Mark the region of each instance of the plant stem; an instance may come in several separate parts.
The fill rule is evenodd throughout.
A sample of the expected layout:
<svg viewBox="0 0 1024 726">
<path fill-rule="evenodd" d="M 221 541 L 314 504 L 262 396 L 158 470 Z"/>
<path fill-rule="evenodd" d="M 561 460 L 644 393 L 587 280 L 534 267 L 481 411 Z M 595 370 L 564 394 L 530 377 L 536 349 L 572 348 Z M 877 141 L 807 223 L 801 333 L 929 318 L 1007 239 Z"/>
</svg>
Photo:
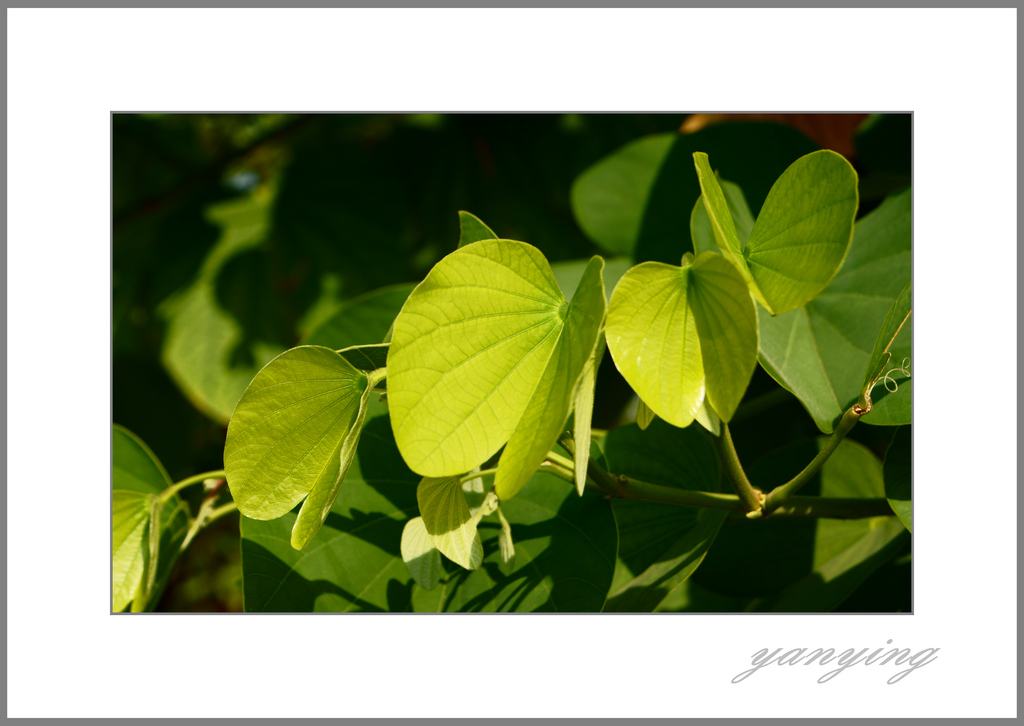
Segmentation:
<svg viewBox="0 0 1024 726">
<path fill-rule="evenodd" d="M 490 475 L 496 474 L 498 468 L 490 468 L 488 469 L 484 469 L 479 471 L 466 474 L 460 477 L 460 483 L 464 483 L 468 481 Z"/>
<path fill-rule="evenodd" d="M 846 411 L 833 433 L 819 452 L 803 471 L 789 481 L 771 491 L 767 496 L 764 506 L 765 512 L 769 513 L 778 508 L 810 480 L 838 447 L 841 442 L 861 417 L 863 410 L 856 406 Z"/>
<path fill-rule="evenodd" d="M 167 488 L 159 495 L 162 502 L 166 502 L 177 493 L 188 486 L 213 478 L 225 478 L 225 472 L 221 470 L 198 474 L 180 481 Z"/>
<path fill-rule="evenodd" d="M 688 506 L 742 512 L 746 511 L 743 503 L 737 495 L 699 491 L 657 485 L 626 477 L 621 489 L 621 498 L 636 499 Z"/>
<path fill-rule="evenodd" d="M 547 460 L 567 469 L 571 472 L 574 470 L 574 465 L 573 461 L 559 455 L 554 452 L 549 451 L 546 456 Z"/>
<path fill-rule="evenodd" d="M 747 512 L 755 512 L 761 509 L 765 500 L 763 493 L 753 487 L 746 475 L 740 462 L 727 424 L 723 420 L 721 436 L 712 438 L 728 478 L 739 499 Z"/>
<path fill-rule="evenodd" d="M 622 490 L 621 478 L 612 475 L 605 471 L 593 458 L 588 455 L 587 466 L 587 477 L 593 481 L 600 490 L 608 494 L 619 495 Z M 567 433 L 560 436 L 559 443 L 564 448 L 575 458 L 576 454 L 572 436 Z M 574 463 L 556 455 L 554 456 L 563 461 L 563 465 L 568 464 L 569 471 L 574 471 Z M 550 451 L 547 458 L 554 460 Z"/>
<path fill-rule="evenodd" d="M 204 526 L 207 526 L 211 524 L 215 521 L 232 512 L 237 511 L 237 505 L 234 501 L 230 501 L 212 510 L 209 515 Z"/>
</svg>

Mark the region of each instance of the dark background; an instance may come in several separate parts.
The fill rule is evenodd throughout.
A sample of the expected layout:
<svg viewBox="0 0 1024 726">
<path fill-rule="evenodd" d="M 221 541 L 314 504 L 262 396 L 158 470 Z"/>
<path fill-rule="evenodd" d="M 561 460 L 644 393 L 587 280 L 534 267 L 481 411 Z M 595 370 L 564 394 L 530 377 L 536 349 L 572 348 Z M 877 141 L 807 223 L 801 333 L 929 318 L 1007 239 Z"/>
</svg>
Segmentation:
<svg viewBox="0 0 1024 726">
<path fill-rule="evenodd" d="M 417 281 L 459 242 L 458 210 L 472 211 L 503 237 L 531 242 L 554 263 L 602 253 L 577 226 L 570 204 L 571 183 L 585 169 L 628 142 L 656 132 L 698 133 L 713 126 L 720 138 L 751 133 L 752 125 L 787 125 L 811 147 L 832 148 L 850 159 L 860 175 L 861 216 L 910 181 L 911 133 L 910 116 L 779 114 L 745 115 L 381 115 L 113 115 L 112 316 L 113 420 L 142 437 L 176 480 L 203 471 L 221 469 L 226 419 L 181 381 L 180 368 L 200 369 L 205 347 L 168 354 L 171 324 L 213 347 L 222 343 L 207 318 L 181 303 L 205 284 L 215 314 L 232 320 L 239 331 L 222 374 L 251 375 L 264 349 L 293 346 L 310 326 L 353 297 L 385 285 Z M 242 610 L 237 514 L 202 532 L 177 564 L 159 609 L 178 611 Z M 799 403 L 790 396 L 768 414 L 750 406 L 731 427 L 742 460 L 749 461 L 797 437 L 818 433 Z M 900 555 L 874 573 L 844 609 L 909 610 L 909 555 Z M 608 429 L 621 422 L 631 393 L 607 355 L 599 373 L 594 426 Z M 861 425 L 850 435 L 881 454 L 891 438 L 891 429 Z M 758 367 L 747 399 L 781 389 Z M 230 247 L 234 238 L 246 240 L 238 249 Z M 233 217 L 217 209 L 241 209 Z M 683 201 L 687 214 L 695 199 Z M 640 246 L 635 261 L 647 257 Z"/>
</svg>

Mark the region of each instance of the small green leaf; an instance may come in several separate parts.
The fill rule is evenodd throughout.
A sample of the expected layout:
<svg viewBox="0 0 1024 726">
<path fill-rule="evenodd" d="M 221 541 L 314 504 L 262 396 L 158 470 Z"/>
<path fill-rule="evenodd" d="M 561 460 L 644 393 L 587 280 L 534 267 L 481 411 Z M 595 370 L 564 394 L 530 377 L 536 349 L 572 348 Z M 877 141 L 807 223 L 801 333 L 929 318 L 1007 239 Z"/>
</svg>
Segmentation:
<svg viewBox="0 0 1024 726">
<path fill-rule="evenodd" d="M 744 245 L 741 240 L 721 186 L 713 174 L 706 154 L 695 152 L 694 159 L 701 186 L 704 205 L 717 243 L 723 254 L 737 266 L 757 300 L 774 315 L 800 307 L 820 293 L 840 269 L 850 244 L 858 202 L 856 173 L 846 159 L 832 151 L 825 150 L 811 153 L 795 161 L 774 184 Z"/>
<path fill-rule="evenodd" d="M 656 417 L 656 415 L 642 399 L 638 399 L 638 402 L 636 416 L 636 423 L 641 430 L 646 430 L 650 424 Z"/>
<path fill-rule="evenodd" d="M 597 371 L 605 349 L 605 341 L 602 333 L 592 354 L 586 363 L 579 381 L 573 404 L 574 416 L 574 449 L 578 451 L 589 451 L 591 442 L 592 418 Z M 574 472 L 578 494 L 582 496 L 585 488 L 587 473 L 587 457 L 580 456 L 574 459 Z"/>
<path fill-rule="evenodd" d="M 606 327 L 607 344 L 619 371 L 656 415 L 676 426 L 686 427 L 694 420 L 706 395 L 717 413 L 728 422 L 748 386 L 757 355 L 757 333 L 755 305 L 739 272 L 722 257 L 708 251 L 684 268 L 658 263 L 641 263 L 623 277 L 612 296 Z"/>
<path fill-rule="evenodd" d="M 388 391 L 392 425 L 402 457 L 414 471 L 433 478 L 459 475 L 483 463 L 505 445 L 495 489 L 503 500 L 510 498 L 526 481 L 552 445 L 567 419 L 579 378 L 595 347 L 605 306 L 600 257 L 592 259 L 571 304 L 566 302 L 542 253 L 528 244 L 507 240 L 485 240 L 463 247 L 441 260 L 414 291 L 396 321 L 388 362 Z"/>
<path fill-rule="evenodd" d="M 113 547 L 113 564 L 112 577 L 113 581 L 112 606 L 114 612 L 120 612 L 131 602 L 142 583 L 146 567 L 148 544 L 148 532 L 150 521 L 150 494 L 136 491 L 116 490 L 113 493 L 112 543 Z"/>
<path fill-rule="evenodd" d="M 499 553 L 503 567 L 507 570 L 513 570 L 515 566 L 515 550 L 511 530 L 511 526 L 499 507 L 497 511 L 501 528 L 498 537 Z"/>
<path fill-rule="evenodd" d="M 459 211 L 460 227 L 460 238 L 458 246 L 460 248 L 477 241 L 492 239 L 498 239 L 498 235 L 493 232 L 490 228 L 477 217 L 469 212 Z"/>
<path fill-rule="evenodd" d="M 897 429 L 893 439 L 886 453 L 884 464 L 885 493 L 893 510 L 908 531 L 912 531 L 912 501 L 911 496 L 912 474 L 912 437 L 911 426 L 904 426 Z"/>
<path fill-rule="evenodd" d="M 358 418 L 368 378 L 331 349 L 313 346 L 301 346 L 283 352 L 260 371 L 247 388 L 231 417 L 225 448 L 225 473 L 232 495 L 241 513 L 255 519 L 274 519 L 288 512 L 312 490 L 332 489 L 343 475 L 341 455 L 343 447 Z"/>
<path fill-rule="evenodd" d="M 407 522 L 403 530 L 401 540 L 401 554 L 407 568 L 414 581 L 426 590 L 432 590 L 437 584 L 443 572 L 440 554 L 426 528 L 421 517 L 415 517 Z"/>
<path fill-rule="evenodd" d="M 458 477 L 442 478 L 424 477 L 417 489 L 417 499 L 423 523 L 435 546 L 446 557 L 467 570 L 475 570 L 480 566 L 483 556 L 481 541 Z"/>
</svg>

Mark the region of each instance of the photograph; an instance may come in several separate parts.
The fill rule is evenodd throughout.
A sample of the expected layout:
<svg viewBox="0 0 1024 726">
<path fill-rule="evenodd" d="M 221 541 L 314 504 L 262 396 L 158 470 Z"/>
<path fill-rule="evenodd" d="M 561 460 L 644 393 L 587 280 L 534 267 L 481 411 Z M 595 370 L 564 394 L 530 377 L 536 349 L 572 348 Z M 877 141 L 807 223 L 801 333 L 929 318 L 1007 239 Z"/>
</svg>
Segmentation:
<svg viewBox="0 0 1024 726">
<path fill-rule="evenodd" d="M 403 113 L 111 113 L 111 613 L 656 613 L 655 619 L 695 613 L 914 613 L 912 582 L 912 162 L 914 114 L 891 111 L 826 112 L 528 113 L 407 112 Z"/>
</svg>

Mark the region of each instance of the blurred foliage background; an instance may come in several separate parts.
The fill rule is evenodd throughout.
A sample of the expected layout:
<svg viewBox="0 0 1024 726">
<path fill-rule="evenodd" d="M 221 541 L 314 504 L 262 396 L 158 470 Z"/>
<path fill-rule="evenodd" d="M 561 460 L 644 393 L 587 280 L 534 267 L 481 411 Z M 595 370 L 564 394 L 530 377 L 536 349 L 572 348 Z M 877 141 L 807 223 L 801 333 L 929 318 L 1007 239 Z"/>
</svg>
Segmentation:
<svg viewBox="0 0 1024 726">
<path fill-rule="evenodd" d="M 691 134 L 724 151 L 752 145 L 770 157 L 774 141 L 798 149 L 832 148 L 848 157 L 860 173 L 861 216 L 875 207 L 888 194 L 911 183 L 911 116 L 862 114 L 654 115 L 601 114 L 411 115 L 116 115 L 112 116 L 112 313 L 113 419 L 147 441 L 174 479 L 221 468 L 226 425 L 235 402 L 260 366 L 293 345 L 356 297 L 385 286 L 418 282 L 438 260 L 458 245 L 458 210 L 474 212 L 501 236 L 536 244 L 553 263 L 606 254 L 578 227 L 570 203 L 573 180 L 590 166 L 631 141 L 655 133 Z M 237 514 L 202 532 L 177 564 L 159 609 L 171 611 L 241 611 L 241 596 Z M 772 408 L 749 406 L 731 428 L 744 462 L 817 430 L 803 408 L 758 367 L 747 398 L 773 394 Z M 877 571 L 846 608 L 909 609 L 909 550 Z M 607 429 L 632 418 L 631 393 L 607 355 L 599 373 L 594 426 Z M 633 262 L 681 255 L 676 239 L 690 239 L 687 228 L 659 229 L 637 244 Z M 882 455 L 892 435 L 889 429 L 861 425 L 850 435 Z M 697 197 L 677 200 L 686 221 Z M 657 191 L 673 207 L 677 188 Z M 201 491 L 185 490 L 196 512 Z M 763 198 L 750 198 L 755 212 Z"/>
</svg>

